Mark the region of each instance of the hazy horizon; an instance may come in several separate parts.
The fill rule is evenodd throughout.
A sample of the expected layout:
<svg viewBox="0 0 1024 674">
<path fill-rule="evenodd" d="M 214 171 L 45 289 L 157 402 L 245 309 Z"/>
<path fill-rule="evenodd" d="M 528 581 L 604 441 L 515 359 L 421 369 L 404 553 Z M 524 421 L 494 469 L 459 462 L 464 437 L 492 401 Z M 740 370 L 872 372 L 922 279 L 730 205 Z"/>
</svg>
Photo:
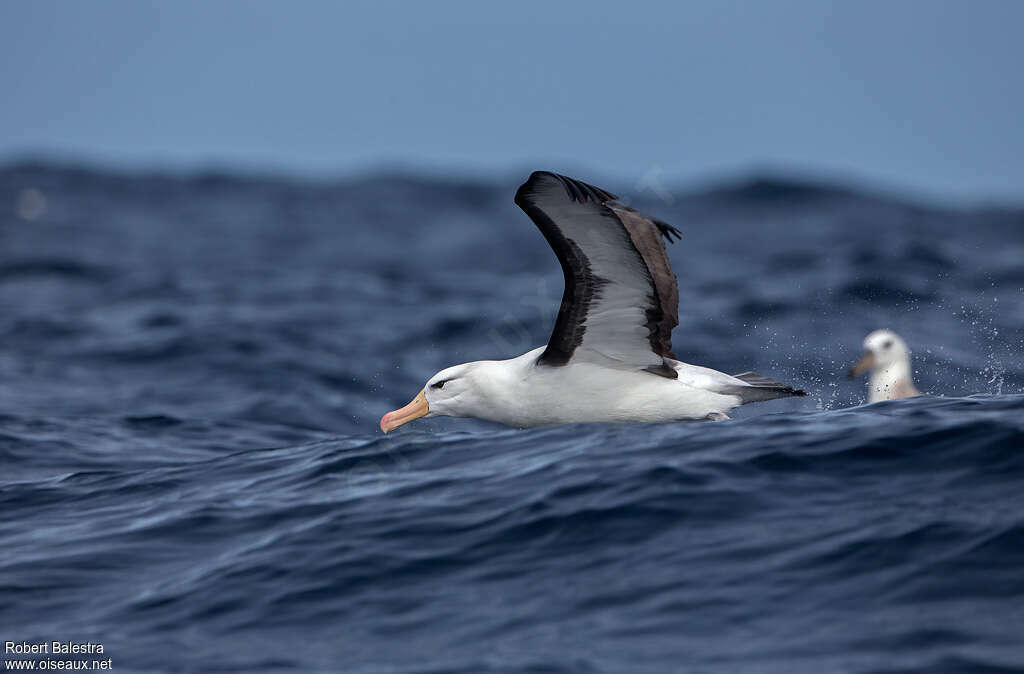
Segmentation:
<svg viewBox="0 0 1024 674">
<path fill-rule="evenodd" d="M 1019 203 L 1024 195 L 1024 95 L 1014 73 L 1024 54 L 1015 32 L 1024 17 L 1024 4 L 963 2 L 824 4 L 803 0 L 775 3 L 634 3 L 626 15 L 614 3 L 519 4 L 513 12 L 458 1 L 427 6 L 312 2 L 288 6 L 266 0 L 248 2 L 151 4 L 114 0 L 77 5 L 52 1 L 0 5 L 0 83 L 9 94 L 0 112 L 0 164 L 36 156 L 125 169 L 200 171 L 213 168 L 330 178 L 386 170 L 499 177 L 530 168 L 550 168 L 630 185 L 653 175 L 675 188 L 765 174 L 849 183 L 943 201 Z"/>
</svg>

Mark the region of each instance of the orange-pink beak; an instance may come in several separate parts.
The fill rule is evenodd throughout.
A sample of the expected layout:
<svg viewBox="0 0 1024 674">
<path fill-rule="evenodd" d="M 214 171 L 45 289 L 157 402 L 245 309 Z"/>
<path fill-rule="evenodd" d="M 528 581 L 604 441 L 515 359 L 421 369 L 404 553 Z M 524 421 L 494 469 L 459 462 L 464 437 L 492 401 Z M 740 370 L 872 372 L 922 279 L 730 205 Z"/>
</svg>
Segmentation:
<svg viewBox="0 0 1024 674">
<path fill-rule="evenodd" d="M 859 361 L 852 366 L 849 372 L 849 377 L 854 378 L 869 370 L 874 367 L 875 361 L 874 354 L 870 352 L 866 352 Z"/>
<path fill-rule="evenodd" d="M 408 405 L 396 410 L 389 412 L 382 417 L 380 424 L 381 430 L 386 433 L 409 422 L 424 416 L 429 413 L 429 408 L 426 398 L 425 391 L 421 390 Z"/>
</svg>

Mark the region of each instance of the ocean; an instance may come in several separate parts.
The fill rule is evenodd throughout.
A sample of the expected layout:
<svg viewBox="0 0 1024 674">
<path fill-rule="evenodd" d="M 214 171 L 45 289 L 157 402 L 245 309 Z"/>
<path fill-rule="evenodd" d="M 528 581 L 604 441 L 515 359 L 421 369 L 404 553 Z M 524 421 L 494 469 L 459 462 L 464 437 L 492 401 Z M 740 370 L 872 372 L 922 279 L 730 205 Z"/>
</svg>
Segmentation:
<svg viewBox="0 0 1024 674">
<path fill-rule="evenodd" d="M 529 170 L 495 179 L 384 171 L 334 180 L 228 172 L 132 172 L 38 161 L 0 166 L 0 639 L 4 663 L 107 659 L 114 672 L 343 672 L 347 674 L 624 673 L 1024 673 L 1024 208 L 938 204 L 903 194 L 766 174 L 683 189 L 561 171 L 600 186 L 683 231 L 668 251 L 679 280 L 681 318 L 672 343 L 679 359 L 730 372 L 751 370 L 809 391 L 808 397 L 747 405 L 724 422 L 625 426 L 599 424 L 519 430 L 466 419 L 425 419 L 385 436 L 377 428 L 381 414 L 405 404 L 435 371 L 463 361 L 511 357 L 546 342 L 561 295 L 561 272 L 545 241 L 511 198 Z M 866 382 L 846 378 L 868 331 L 889 327 L 909 342 L 920 398 L 866 405 Z M 86 655 L 54 654 L 53 642 L 94 645 Z M 49 655 L 13 652 L 46 643 Z"/>
</svg>

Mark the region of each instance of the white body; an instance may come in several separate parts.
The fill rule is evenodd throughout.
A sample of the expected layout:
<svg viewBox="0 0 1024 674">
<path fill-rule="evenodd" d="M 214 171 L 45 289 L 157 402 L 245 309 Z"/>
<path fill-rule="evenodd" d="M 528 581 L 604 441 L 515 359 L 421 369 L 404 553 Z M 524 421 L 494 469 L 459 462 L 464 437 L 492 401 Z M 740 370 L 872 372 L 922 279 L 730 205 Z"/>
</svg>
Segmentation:
<svg viewBox="0 0 1024 674">
<path fill-rule="evenodd" d="M 430 411 L 428 415 L 469 416 L 518 427 L 585 422 L 652 422 L 691 421 L 725 417 L 727 411 L 743 403 L 741 395 L 721 392 L 732 387 L 756 388 L 734 377 L 711 369 L 670 361 L 679 376 L 673 380 L 647 372 L 578 360 L 561 367 L 539 366 L 535 363 L 545 347 L 540 347 L 518 357 L 501 361 L 482 361 L 460 365 L 438 373 L 433 380 L 451 380 L 440 390 L 425 389 Z"/>
<path fill-rule="evenodd" d="M 873 369 L 869 379 L 869 386 L 868 399 L 870 403 L 886 400 L 891 400 L 917 396 L 919 392 L 913 384 L 909 360 L 898 362 Z"/>
</svg>

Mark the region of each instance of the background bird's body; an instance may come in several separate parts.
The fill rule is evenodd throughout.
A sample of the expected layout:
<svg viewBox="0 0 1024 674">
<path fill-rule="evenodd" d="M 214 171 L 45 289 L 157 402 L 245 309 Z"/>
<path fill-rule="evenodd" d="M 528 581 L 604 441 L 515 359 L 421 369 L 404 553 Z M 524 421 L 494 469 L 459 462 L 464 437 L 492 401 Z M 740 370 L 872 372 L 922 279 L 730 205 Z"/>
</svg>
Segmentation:
<svg viewBox="0 0 1024 674">
<path fill-rule="evenodd" d="M 877 402 L 885 400 L 893 400 L 921 395 L 912 382 L 912 378 L 909 361 L 902 361 L 887 366 L 875 368 L 870 375 L 868 397 L 869 402 Z"/>
</svg>

